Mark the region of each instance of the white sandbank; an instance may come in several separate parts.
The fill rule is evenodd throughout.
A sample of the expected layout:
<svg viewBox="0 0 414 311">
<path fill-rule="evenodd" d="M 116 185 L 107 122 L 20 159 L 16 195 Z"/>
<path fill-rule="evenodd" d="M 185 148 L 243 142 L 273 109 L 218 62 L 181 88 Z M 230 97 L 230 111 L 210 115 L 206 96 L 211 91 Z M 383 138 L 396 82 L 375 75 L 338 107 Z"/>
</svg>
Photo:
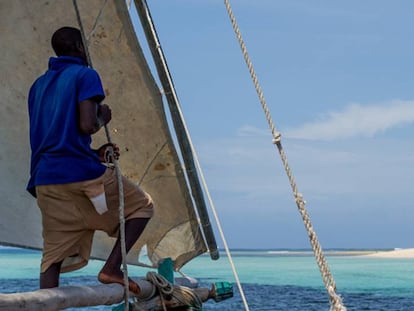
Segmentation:
<svg viewBox="0 0 414 311">
<path fill-rule="evenodd" d="M 386 258 L 403 258 L 414 259 L 414 248 L 410 248 L 408 249 L 398 249 L 387 251 L 380 251 L 365 255 L 363 255 L 367 257 Z"/>
</svg>

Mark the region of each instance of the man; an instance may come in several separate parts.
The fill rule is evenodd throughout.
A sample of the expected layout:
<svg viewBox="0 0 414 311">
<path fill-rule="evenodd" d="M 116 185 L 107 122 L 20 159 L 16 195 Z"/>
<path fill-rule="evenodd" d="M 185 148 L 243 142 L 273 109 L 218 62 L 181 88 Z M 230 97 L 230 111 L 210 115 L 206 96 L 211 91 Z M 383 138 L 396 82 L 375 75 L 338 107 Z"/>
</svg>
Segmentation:
<svg viewBox="0 0 414 311">
<path fill-rule="evenodd" d="M 119 206 L 118 183 L 114 169 L 103 164 L 109 148 L 113 148 L 115 159 L 119 156 L 119 149 L 114 144 L 105 144 L 96 151 L 91 148 L 91 136 L 111 120 L 111 109 L 105 104 L 100 103 L 105 97 L 99 74 L 86 65 L 86 55 L 80 31 L 71 27 L 62 27 L 53 34 L 51 42 L 57 57 L 50 57 L 48 70 L 34 82 L 29 92 L 28 104 L 30 124 L 31 164 L 31 174 L 27 189 L 36 199 L 42 215 L 43 235 L 43 251 L 40 278 L 40 288 L 59 287 L 59 272 L 69 272 L 85 266 L 89 260 L 94 230 L 102 230 L 111 236 L 118 236 L 112 251 L 98 276 L 98 280 L 103 283 L 123 283 L 123 274 L 121 270 L 122 256 L 119 235 Z M 126 251 L 128 252 L 140 236 L 153 213 L 153 205 L 150 196 L 123 176 Z M 137 295 L 140 287 L 129 279 L 129 289 Z"/>
</svg>

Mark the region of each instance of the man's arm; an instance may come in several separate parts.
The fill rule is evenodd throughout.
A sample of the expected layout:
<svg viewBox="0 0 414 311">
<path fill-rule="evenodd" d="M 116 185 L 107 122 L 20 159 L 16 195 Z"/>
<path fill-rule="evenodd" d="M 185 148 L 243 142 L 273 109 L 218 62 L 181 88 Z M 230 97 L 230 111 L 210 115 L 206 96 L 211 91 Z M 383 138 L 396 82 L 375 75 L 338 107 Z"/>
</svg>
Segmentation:
<svg viewBox="0 0 414 311">
<path fill-rule="evenodd" d="M 108 105 L 104 104 L 99 104 L 92 99 L 88 99 L 81 102 L 79 106 L 79 127 L 81 131 L 85 134 L 91 135 L 99 131 L 100 128 L 111 120 L 111 111 Z"/>
</svg>

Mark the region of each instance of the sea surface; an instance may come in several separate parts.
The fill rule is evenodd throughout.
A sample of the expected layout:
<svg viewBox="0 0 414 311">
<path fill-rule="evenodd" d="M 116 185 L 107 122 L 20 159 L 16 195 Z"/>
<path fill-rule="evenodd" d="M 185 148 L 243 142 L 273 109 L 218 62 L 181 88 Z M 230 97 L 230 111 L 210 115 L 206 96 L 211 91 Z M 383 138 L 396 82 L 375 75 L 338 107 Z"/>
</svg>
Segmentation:
<svg viewBox="0 0 414 311">
<path fill-rule="evenodd" d="M 323 284 L 313 253 L 306 250 L 233 250 L 231 254 L 250 311 L 270 311 L 283 310 L 296 311 L 329 310 L 329 299 Z M 347 310 L 370 310 L 381 311 L 414 310 L 414 259 L 384 259 L 359 256 L 365 252 L 358 250 L 327 250 L 325 254 L 337 286 L 337 293 L 341 295 Z M 9 248 L 0 248 L 0 293 L 32 291 L 38 289 L 38 277 L 41 253 L 37 251 Z M 213 300 L 206 302 L 203 306 L 203 311 L 214 310 L 227 311 L 246 310 L 227 256 L 223 253 L 218 261 L 212 261 L 207 255 L 199 256 L 181 269 L 186 275 L 196 278 L 201 286 L 210 287 L 213 282 L 232 282 L 234 289 L 234 297 L 218 303 Z M 72 273 L 62 274 L 61 285 L 97 285 L 96 276 L 102 265 L 102 261 L 92 260 L 87 267 Z M 144 277 L 148 269 L 129 266 L 129 275 L 135 277 Z M 66 310 L 94 310 L 111 311 L 116 305 L 73 309 Z"/>
</svg>

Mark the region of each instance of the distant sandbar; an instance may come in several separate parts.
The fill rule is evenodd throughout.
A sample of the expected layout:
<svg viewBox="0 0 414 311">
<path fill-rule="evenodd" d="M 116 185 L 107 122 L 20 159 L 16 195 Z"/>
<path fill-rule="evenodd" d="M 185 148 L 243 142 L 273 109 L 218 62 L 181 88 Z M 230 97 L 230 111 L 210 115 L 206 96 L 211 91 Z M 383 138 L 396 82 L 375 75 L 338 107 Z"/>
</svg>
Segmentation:
<svg viewBox="0 0 414 311">
<path fill-rule="evenodd" d="M 407 249 L 398 249 L 387 251 L 379 251 L 364 255 L 365 257 L 382 258 L 401 258 L 414 259 L 414 248 L 411 248 Z"/>
</svg>

